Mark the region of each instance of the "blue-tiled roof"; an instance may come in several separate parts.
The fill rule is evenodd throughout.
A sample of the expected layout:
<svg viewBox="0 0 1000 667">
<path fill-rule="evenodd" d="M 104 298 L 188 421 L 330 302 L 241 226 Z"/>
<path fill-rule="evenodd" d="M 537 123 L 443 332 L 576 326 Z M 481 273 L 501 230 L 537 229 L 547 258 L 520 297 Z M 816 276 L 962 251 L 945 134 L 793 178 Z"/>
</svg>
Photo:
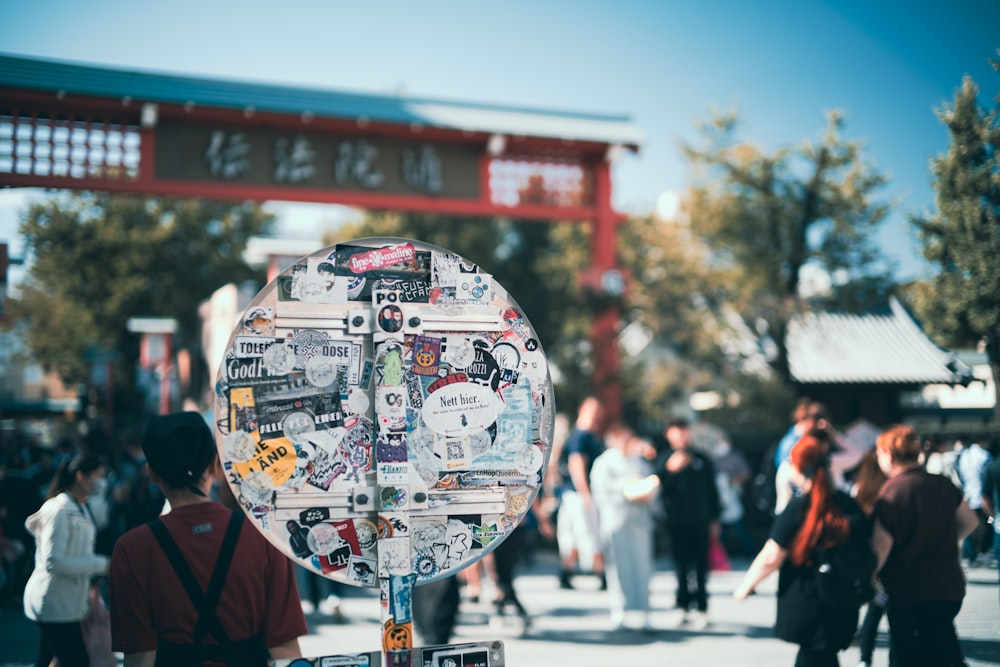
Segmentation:
<svg viewBox="0 0 1000 667">
<path fill-rule="evenodd" d="M 136 102 L 170 103 L 233 109 L 253 108 L 258 111 L 297 114 L 310 113 L 315 117 L 358 119 L 397 124 L 420 124 L 448 129 L 626 145 L 637 149 L 642 140 L 641 134 L 629 116 L 562 111 L 392 95 L 383 95 L 187 76 L 158 72 L 122 69 L 0 54 L 0 87 L 48 91 L 103 97 L 128 98 Z"/>
<path fill-rule="evenodd" d="M 795 381 L 804 384 L 836 384 L 851 383 L 886 384 L 968 383 L 972 371 L 952 353 L 942 349 L 929 339 L 899 301 L 894 298 L 890 302 L 891 315 L 883 316 L 867 315 L 863 316 L 829 313 L 810 313 L 791 321 L 786 339 L 790 370 Z"/>
</svg>

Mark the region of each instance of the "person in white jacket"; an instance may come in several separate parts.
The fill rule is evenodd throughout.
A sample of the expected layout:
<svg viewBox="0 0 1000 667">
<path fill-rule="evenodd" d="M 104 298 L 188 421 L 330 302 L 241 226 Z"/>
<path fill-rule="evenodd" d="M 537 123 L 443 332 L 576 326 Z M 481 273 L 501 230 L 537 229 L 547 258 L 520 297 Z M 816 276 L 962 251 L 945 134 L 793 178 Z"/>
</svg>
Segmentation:
<svg viewBox="0 0 1000 667">
<path fill-rule="evenodd" d="M 659 489 L 659 480 L 653 473 L 653 466 L 644 454 L 652 445 L 637 436 L 624 423 L 616 422 L 608 427 L 605 436 L 607 449 L 596 458 L 591 473 L 591 487 L 593 498 L 599 512 L 599 524 L 603 550 L 607 557 L 609 602 L 613 630 L 629 628 L 627 615 L 638 617 L 638 629 L 649 632 L 649 582 L 653 573 L 653 545 L 654 517 L 651 503 L 656 499 Z"/>
<path fill-rule="evenodd" d="M 96 524 L 87 504 L 88 497 L 105 474 L 104 464 L 97 456 L 82 454 L 61 464 L 54 480 L 48 498 L 38 511 L 26 518 L 25 525 L 36 541 L 35 565 L 26 585 L 23 598 L 25 615 L 40 626 L 39 653 L 35 663 L 36 667 L 47 667 L 55 656 L 62 667 L 89 667 L 89 659 L 81 628 L 81 622 L 88 612 L 88 593 L 92 576 L 107 574 L 109 558 L 95 553 Z"/>
</svg>

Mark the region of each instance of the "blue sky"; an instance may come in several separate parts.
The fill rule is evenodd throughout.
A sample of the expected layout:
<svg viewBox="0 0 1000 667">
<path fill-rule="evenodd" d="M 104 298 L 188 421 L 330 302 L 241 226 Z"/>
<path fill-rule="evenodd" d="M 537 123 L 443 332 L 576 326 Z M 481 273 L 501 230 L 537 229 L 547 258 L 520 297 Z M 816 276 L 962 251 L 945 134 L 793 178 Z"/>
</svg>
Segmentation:
<svg viewBox="0 0 1000 667">
<path fill-rule="evenodd" d="M 624 158 L 614 169 L 615 204 L 621 212 L 651 212 L 662 192 L 684 190 L 689 172 L 678 145 L 696 138 L 695 125 L 713 110 L 737 109 L 742 119 L 740 137 L 770 150 L 822 137 L 827 109 L 840 108 L 848 114 L 844 137 L 867 142 L 866 159 L 892 179 L 882 196 L 898 203 L 880 237 L 888 252 L 899 261 L 903 278 L 925 273 L 906 216 L 933 205 L 928 158 L 947 149 L 947 133 L 932 110 L 951 99 L 964 74 L 972 74 L 989 104 L 1000 87 L 1000 77 L 986 61 L 1000 46 L 1000 3 L 995 0 L 907 1 L 818 0 L 741 2 L 716 0 L 510 1 L 504 3 L 295 0 L 279 3 L 242 0 L 147 2 L 96 0 L 85 2 L 48 1 L 0 3 L 0 52 L 79 61 L 109 66 L 382 93 L 401 91 L 428 97 L 631 115 L 646 138 L 640 154 Z M 17 216 L 35 191 L 0 191 L 0 236 L 18 253 Z M 285 227 L 314 230 L 337 218 L 327 206 L 274 205 Z"/>
</svg>

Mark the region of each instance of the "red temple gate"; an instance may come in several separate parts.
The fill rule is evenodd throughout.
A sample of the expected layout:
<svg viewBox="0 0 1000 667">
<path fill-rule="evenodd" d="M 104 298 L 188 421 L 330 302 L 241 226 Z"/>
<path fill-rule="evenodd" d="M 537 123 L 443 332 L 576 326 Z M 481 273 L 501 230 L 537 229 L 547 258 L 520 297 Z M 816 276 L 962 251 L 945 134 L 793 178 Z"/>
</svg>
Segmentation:
<svg viewBox="0 0 1000 667">
<path fill-rule="evenodd" d="M 616 297 L 624 285 L 616 261 L 616 227 L 623 218 L 612 209 L 611 164 L 621 152 L 638 150 L 641 137 L 629 117 L 552 111 L 439 100 L 309 89 L 130 71 L 0 55 L 0 187 L 39 187 L 232 200 L 279 200 L 339 204 L 371 209 L 549 221 L 576 221 L 591 224 L 591 266 L 580 278 L 585 289 Z M 619 312 L 614 299 L 602 299 L 592 323 L 593 389 L 613 415 L 621 411 L 618 340 Z"/>
</svg>

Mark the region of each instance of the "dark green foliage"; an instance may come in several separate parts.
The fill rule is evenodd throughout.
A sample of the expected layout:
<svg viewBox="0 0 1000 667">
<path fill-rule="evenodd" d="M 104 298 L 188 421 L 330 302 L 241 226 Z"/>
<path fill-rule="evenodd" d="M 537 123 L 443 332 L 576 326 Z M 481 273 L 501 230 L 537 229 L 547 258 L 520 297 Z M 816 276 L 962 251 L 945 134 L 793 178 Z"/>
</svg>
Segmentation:
<svg viewBox="0 0 1000 667">
<path fill-rule="evenodd" d="M 223 284 L 263 278 L 244 263 L 242 255 L 249 237 L 265 232 L 273 220 L 256 205 L 85 193 L 59 196 L 29 208 L 21 227 L 31 266 L 15 308 L 16 315 L 28 323 L 28 344 L 35 358 L 45 367 L 57 369 L 68 384 L 88 381 L 89 367 L 85 359 L 88 349 L 102 349 L 119 353 L 115 385 L 124 391 L 133 384 L 138 337 L 125 329 L 130 317 L 174 317 L 180 324 L 175 346 L 200 346 L 198 305 Z"/>
<path fill-rule="evenodd" d="M 914 286 L 914 306 L 929 330 L 946 344 L 955 347 L 974 347 L 982 342 L 989 357 L 994 379 L 1000 379 L 1000 239 L 1000 101 L 989 113 L 979 107 L 979 88 L 966 76 L 953 102 L 938 111 L 938 115 L 949 131 L 950 146 L 947 152 L 932 159 L 931 165 L 936 193 L 936 212 L 929 216 L 911 218 L 921 238 L 923 254 L 938 270 L 929 281 Z"/>
</svg>

